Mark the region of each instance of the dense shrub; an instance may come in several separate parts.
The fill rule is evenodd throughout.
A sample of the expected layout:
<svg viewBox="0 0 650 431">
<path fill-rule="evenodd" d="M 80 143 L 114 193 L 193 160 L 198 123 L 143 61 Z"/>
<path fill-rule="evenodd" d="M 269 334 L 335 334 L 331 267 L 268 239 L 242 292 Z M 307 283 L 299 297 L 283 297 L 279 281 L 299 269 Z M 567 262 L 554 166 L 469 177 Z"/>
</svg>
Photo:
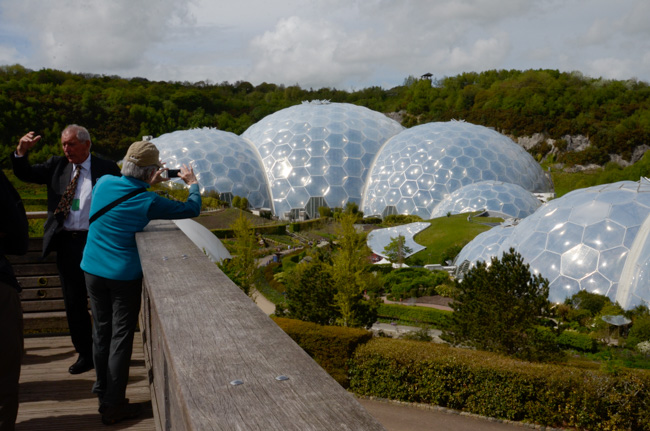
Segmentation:
<svg viewBox="0 0 650 431">
<path fill-rule="evenodd" d="M 372 333 L 364 329 L 335 326 L 323 326 L 298 320 L 283 318 L 274 318 L 274 321 L 322 367 L 344 387 L 348 388 L 348 363 L 358 346 L 369 341 L 372 337 Z"/>
<path fill-rule="evenodd" d="M 385 319 L 408 323 L 412 323 L 418 326 L 423 325 L 429 326 L 434 328 L 443 329 L 447 328 L 449 324 L 449 320 L 452 312 L 450 311 L 433 308 L 417 307 L 393 304 L 380 304 L 378 311 L 378 318 Z"/>
<path fill-rule="evenodd" d="M 400 300 L 415 297 L 428 296 L 436 294 L 435 287 L 441 284 L 448 283 L 452 283 L 448 273 L 444 271 L 431 271 L 427 269 L 419 268 L 409 268 L 395 269 L 384 277 L 384 288 L 389 300 Z"/>
<path fill-rule="evenodd" d="M 583 352 L 595 352 L 597 349 L 597 341 L 588 335 L 568 330 L 564 330 L 557 338 L 557 342 L 562 349 L 572 349 Z"/>
<path fill-rule="evenodd" d="M 580 429 L 601 430 L 625 429 L 636 430 L 650 429 L 650 373 L 638 370 L 626 371 L 613 375 L 594 370 L 585 370 L 555 365 L 526 362 L 491 353 L 436 344 L 381 338 L 375 338 L 357 349 L 350 367 L 350 389 L 357 394 L 417 403 L 427 403 L 493 417 L 559 427 L 575 427 Z"/>
<path fill-rule="evenodd" d="M 634 320 L 632 327 L 630 330 L 627 340 L 627 344 L 631 349 L 639 343 L 645 341 L 650 341 L 650 316 L 643 316 Z"/>
</svg>

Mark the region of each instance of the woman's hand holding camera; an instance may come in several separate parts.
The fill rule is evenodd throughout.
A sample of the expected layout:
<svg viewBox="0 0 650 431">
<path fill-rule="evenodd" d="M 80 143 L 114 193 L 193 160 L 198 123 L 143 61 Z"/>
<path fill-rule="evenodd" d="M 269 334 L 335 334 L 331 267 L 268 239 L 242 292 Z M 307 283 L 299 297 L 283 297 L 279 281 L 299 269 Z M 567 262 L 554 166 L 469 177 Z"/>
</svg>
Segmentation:
<svg viewBox="0 0 650 431">
<path fill-rule="evenodd" d="M 190 164 L 189 168 L 188 166 L 184 164 L 181 168 L 178 177 L 182 179 L 187 185 L 198 184 L 198 181 L 194 173 L 193 168 Z"/>
</svg>

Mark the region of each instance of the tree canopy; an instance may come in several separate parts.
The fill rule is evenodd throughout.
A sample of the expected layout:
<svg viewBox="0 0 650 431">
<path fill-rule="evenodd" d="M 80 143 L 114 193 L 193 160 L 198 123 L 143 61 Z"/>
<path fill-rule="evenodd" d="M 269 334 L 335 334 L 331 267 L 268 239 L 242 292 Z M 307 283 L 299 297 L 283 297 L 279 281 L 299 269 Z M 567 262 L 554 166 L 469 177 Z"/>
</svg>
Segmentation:
<svg viewBox="0 0 650 431">
<path fill-rule="evenodd" d="M 544 334 L 536 329 L 538 319 L 548 315 L 550 310 L 548 281 L 540 275 L 531 275 L 529 265 L 524 263 L 523 258 L 511 248 L 508 253 L 504 253 L 501 259 L 493 257 L 489 266 L 482 261 L 467 272 L 462 281 L 458 282 L 451 306 L 453 310 L 450 327 L 444 336 L 456 345 L 466 345 L 489 351 L 507 354 L 525 359 L 538 359 L 559 350 L 552 333 L 548 338 L 549 343 L 545 343 Z"/>
<path fill-rule="evenodd" d="M 61 129 L 72 123 L 83 125 L 90 130 L 95 152 L 115 160 L 122 158 L 129 144 L 146 135 L 157 136 L 174 131 L 200 127 L 213 127 L 238 134 L 268 115 L 306 100 L 328 100 L 332 102 L 351 103 L 395 116 L 407 127 L 434 121 L 463 120 L 494 128 L 502 133 L 520 136 L 543 133 L 555 140 L 558 148 L 566 147 L 565 135 L 586 135 L 593 146 L 579 152 L 565 152 L 558 155 L 558 160 L 572 164 L 603 163 L 609 160 L 609 154 L 619 154 L 628 161 L 636 148 L 650 141 L 650 90 L 646 82 L 608 80 L 585 77 L 579 73 L 566 73 L 555 70 L 492 70 L 479 73 L 471 72 L 430 81 L 408 77 L 402 86 L 389 89 L 373 87 L 349 92 L 332 88 L 310 89 L 264 83 L 255 86 L 248 82 L 158 82 L 140 78 L 127 79 L 116 76 L 71 73 L 50 69 L 33 71 L 18 65 L 0 66 L 0 134 L 3 157 L 13 150 L 21 135 L 31 130 L 45 137 L 29 156 L 35 161 L 42 161 L 51 155 L 60 153 L 59 140 Z M 542 145 L 529 151 L 540 158 L 551 150 L 548 146 Z"/>
</svg>

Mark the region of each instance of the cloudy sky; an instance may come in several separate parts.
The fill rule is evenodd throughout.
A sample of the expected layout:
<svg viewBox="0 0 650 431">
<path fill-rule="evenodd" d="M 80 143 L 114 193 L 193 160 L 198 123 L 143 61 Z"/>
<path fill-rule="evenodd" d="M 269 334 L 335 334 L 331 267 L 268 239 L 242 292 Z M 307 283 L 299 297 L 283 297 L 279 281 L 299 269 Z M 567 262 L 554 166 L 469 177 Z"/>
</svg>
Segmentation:
<svg viewBox="0 0 650 431">
<path fill-rule="evenodd" d="M 19 64 L 31 69 L 52 68 L 67 71 L 146 78 L 152 80 L 230 82 L 245 80 L 257 85 L 263 82 L 316 88 L 327 87 L 352 90 L 375 86 L 386 88 L 401 85 L 406 77 L 432 73 L 436 79 L 471 71 L 550 68 L 565 71 L 579 71 L 590 77 L 650 81 L 650 0 L 238 0 L 0 0 L 0 65 Z"/>
</svg>

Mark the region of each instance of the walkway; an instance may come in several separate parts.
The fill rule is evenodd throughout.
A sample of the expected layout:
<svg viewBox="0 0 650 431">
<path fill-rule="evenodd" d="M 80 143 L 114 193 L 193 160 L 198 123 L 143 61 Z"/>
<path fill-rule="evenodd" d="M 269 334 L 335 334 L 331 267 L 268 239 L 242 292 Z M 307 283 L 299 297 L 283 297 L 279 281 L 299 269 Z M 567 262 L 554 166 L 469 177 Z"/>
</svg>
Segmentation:
<svg viewBox="0 0 650 431">
<path fill-rule="evenodd" d="M 97 411 L 98 405 L 97 398 L 90 392 L 95 378 L 94 370 L 78 375 L 68 374 L 68 368 L 77 358 L 69 336 L 26 337 L 25 342 L 26 355 L 23 359 L 20 382 L 20 403 L 16 427 L 17 431 L 65 430 L 86 431 L 96 430 L 105 428 Z M 110 429 L 151 431 L 155 430 L 149 387 L 144 361 L 141 334 L 136 332 L 131 367 L 131 373 L 127 390 L 127 396 L 131 402 L 143 402 L 144 413 L 138 418 L 120 423 Z"/>
</svg>

